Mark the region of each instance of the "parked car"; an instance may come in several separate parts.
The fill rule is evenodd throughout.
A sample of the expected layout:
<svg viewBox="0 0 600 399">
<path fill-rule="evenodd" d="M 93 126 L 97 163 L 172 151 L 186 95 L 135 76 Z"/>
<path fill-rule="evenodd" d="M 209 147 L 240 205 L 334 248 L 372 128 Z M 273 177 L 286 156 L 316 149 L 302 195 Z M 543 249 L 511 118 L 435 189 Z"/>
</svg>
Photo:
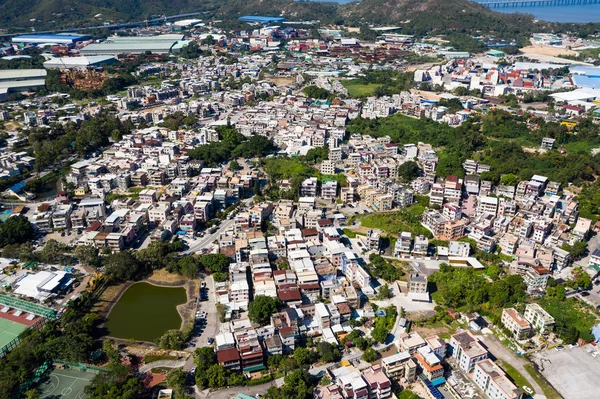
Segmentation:
<svg viewBox="0 0 600 399">
<path fill-rule="evenodd" d="M 561 351 L 565 349 L 564 346 L 558 346 L 556 347 L 555 348 L 556 351 Z"/>
<path fill-rule="evenodd" d="M 211 345 L 213 344 L 214 340 L 212 337 L 208 339 L 208 344 Z"/>
</svg>

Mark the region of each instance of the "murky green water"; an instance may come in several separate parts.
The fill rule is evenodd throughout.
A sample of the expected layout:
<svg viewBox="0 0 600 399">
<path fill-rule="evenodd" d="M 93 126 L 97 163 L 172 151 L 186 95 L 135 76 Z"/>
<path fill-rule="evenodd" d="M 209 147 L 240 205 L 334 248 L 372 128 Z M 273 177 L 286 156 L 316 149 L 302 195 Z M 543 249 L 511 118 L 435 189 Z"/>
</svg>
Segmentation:
<svg viewBox="0 0 600 399">
<path fill-rule="evenodd" d="M 160 287 L 147 283 L 137 283 L 128 288 L 111 311 L 105 326 L 108 331 L 108 335 L 115 338 L 128 339 L 156 342 L 167 330 L 180 328 L 182 320 L 175 306 L 187 302 L 185 288 Z"/>
</svg>

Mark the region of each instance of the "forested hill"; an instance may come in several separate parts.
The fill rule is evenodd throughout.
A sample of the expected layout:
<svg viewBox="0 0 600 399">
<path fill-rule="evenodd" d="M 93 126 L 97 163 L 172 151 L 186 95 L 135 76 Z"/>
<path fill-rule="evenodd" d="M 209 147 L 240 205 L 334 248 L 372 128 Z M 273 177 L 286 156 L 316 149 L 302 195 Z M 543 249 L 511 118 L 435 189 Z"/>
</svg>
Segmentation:
<svg viewBox="0 0 600 399">
<path fill-rule="evenodd" d="M 460 33 L 475 33 L 479 31 L 483 33 L 492 33 L 509 38 L 528 34 L 534 30 L 544 29 L 544 23 L 533 23 L 532 15 L 522 14 L 502 14 L 468 0 L 363 0 L 359 3 L 352 3 L 340 8 L 339 13 L 342 18 L 353 20 L 365 20 L 382 24 L 392 24 L 402 27 L 404 32 L 422 35 L 426 34 L 455 32 Z"/>
<path fill-rule="evenodd" d="M 544 23 L 533 23 L 531 16 L 500 14 L 468 0 L 369 0 L 337 6 L 331 3 L 308 2 L 288 0 L 28 0 L 0 0 L 0 27 L 14 31 L 29 32 L 33 26 L 37 31 L 96 25 L 102 25 L 104 21 L 123 22 L 149 19 L 163 15 L 174 15 L 191 12 L 201 12 L 200 19 L 207 19 L 213 17 L 226 20 L 233 20 L 242 15 L 282 15 L 291 20 L 310 19 L 319 20 L 323 23 L 343 23 L 349 26 L 368 23 L 401 25 L 403 32 L 420 34 L 457 32 L 461 33 L 494 32 L 507 38 L 526 35 L 534 30 L 544 30 Z"/>
</svg>

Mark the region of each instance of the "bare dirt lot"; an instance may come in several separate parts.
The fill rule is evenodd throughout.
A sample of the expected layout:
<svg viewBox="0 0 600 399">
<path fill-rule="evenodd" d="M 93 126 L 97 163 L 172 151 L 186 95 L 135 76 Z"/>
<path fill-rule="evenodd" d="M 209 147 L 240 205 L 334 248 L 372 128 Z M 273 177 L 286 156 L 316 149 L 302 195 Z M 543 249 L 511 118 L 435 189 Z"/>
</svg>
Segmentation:
<svg viewBox="0 0 600 399">
<path fill-rule="evenodd" d="M 528 46 L 521 49 L 521 52 L 528 54 L 534 54 L 541 55 L 552 56 L 556 57 L 562 55 L 574 55 L 574 56 L 578 55 L 578 52 L 568 49 L 560 47 L 539 45 L 533 46 Z"/>
</svg>

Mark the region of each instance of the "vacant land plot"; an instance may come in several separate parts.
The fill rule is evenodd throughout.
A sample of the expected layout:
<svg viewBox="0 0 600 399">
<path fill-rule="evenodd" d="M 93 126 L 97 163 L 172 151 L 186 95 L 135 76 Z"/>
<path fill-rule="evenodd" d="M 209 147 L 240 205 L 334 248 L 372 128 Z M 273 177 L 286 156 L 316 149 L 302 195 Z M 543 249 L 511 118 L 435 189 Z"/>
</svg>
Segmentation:
<svg viewBox="0 0 600 399">
<path fill-rule="evenodd" d="M 355 82 L 357 81 L 350 80 L 346 81 L 341 81 L 342 85 L 348 90 L 348 94 L 352 97 L 356 98 L 357 97 L 366 97 L 374 95 L 376 89 L 382 86 L 382 84 L 366 84 Z"/>
<path fill-rule="evenodd" d="M 591 346 L 585 346 L 559 351 L 551 349 L 533 355 L 532 359 L 538 367 L 541 373 L 556 390 L 565 398 L 590 399 L 598 398 L 598 392 L 600 392 L 600 380 L 598 376 L 600 373 L 600 357 L 594 357 L 585 350 Z"/>
<path fill-rule="evenodd" d="M 412 213 L 412 212 L 405 210 L 400 211 L 375 213 L 359 216 L 362 227 L 380 229 L 395 236 L 397 234 L 404 231 L 410 232 L 414 235 L 423 235 L 430 238 L 432 237 L 431 232 L 422 226 L 418 218 Z"/>
</svg>

